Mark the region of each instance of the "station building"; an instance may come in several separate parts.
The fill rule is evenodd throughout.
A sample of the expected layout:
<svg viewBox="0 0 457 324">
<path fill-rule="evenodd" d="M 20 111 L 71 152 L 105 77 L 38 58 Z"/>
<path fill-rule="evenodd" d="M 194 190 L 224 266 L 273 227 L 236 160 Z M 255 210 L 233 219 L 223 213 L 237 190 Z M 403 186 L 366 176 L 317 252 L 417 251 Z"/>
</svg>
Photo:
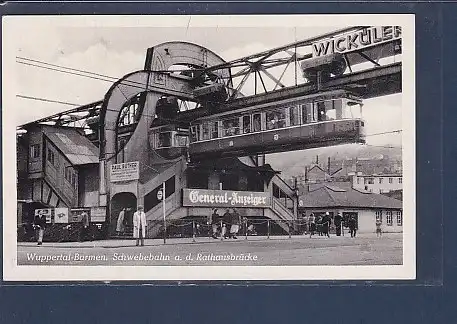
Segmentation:
<svg viewBox="0 0 457 324">
<path fill-rule="evenodd" d="M 329 212 L 332 217 L 339 213 L 343 216 L 343 221 L 354 215 L 357 222 L 357 228 L 360 233 L 374 233 L 376 230 L 376 222 L 381 220 L 383 232 L 403 232 L 402 201 L 361 189 L 353 188 L 351 182 L 327 182 L 308 186 L 309 191 L 304 193 L 299 196 L 299 212 L 304 219 L 312 213 L 316 216 L 322 215 Z"/>
</svg>

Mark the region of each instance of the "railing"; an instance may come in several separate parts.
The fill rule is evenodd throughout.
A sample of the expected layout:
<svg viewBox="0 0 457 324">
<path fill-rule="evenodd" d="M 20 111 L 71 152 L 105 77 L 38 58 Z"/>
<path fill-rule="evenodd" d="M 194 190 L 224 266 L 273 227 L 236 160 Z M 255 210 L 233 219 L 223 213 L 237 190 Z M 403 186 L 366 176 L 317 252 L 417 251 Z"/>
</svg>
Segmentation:
<svg viewBox="0 0 457 324">
<path fill-rule="evenodd" d="M 244 239 L 248 240 L 251 237 L 265 237 L 268 239 L 272 237 L 277 237 L 292 238 L 292 236 L 297 236 L 310 235 L 311 228 L 305 220 L 273 220 L 269 218 L 248 218 L 244 219 L 238 224 L 238 228 L 232 228 L 232 224 L 223 220 L 219 220 L 214 223 L 209 223 L 206 216 L 199 217 L 187 218 L 176 220 L 166 220 L 166 233 L 164 233 L 164 221 L 147 221 L 147 227 L 157 228 L 157 235 L 151 236 L 147 236 L 147 238 L 163 239 L 167 240 L 174 239 L 189 239 L 193 242 L 206 242 L 209 240 L 222 240 L 231 238 Z M 318 224 L 312 235 L 321 236 L 327 233 L 334 235 L 336 231 L 333 223 L 328 227 Z M 349 229 L 345 227 L 341 230 L 341 235 L 348 235 Z"/>
<path fill-rule="evenodd" d="M 101 240 L 107 238 L 107 229 L 105 225 L 90 224 L 86 230 L 82 230 L 82 223 L 72 223 L 70 224 L 49 224 L 45 227 L 43 239 L 44 242 L 67 242 L 86 241 Z M 20 242 L 31 242 L 37 240 L 37 229 L 31 224 L 24 224 L 18 228 L 17 239 Z"/>
<path fill-rule="evenodd" d="M 147 231 L 146 239 L 164 239 L 164 244 L 171 240 L 173 244 L 186 243 L 204 243 L 228 240 L 246 240 L 277 239 L 290 239 L 294 237 L 312 236 L 325 236 L 328 234 L 334 236 L 336 232 L 335 226 L 332 222 L 329 227 L 319 224 L 314 227 L 314 232 L 310 233 L 312 229 L 305 220 L 274 220 L 269 218 L 257 217 L 251 217 L 243 218 L 237 226 L 232 226 L 231 221 L 218 220 L 213 223 L 209 223 L 207 216 L 187 218 L 175 220 L 166 220 L 166 233 L 163 220 L 151 220 L 147 221 L 147 228 L 151 227 L 157 229 L 153 236 Z M 58 224 L 50 225 L 45 229 L 44 242 L 66 242 L 89 241 L 101 239 L 106 239 L 106 234 L 107 228 L 102 226 L 99 228 L 95 224 L 91 224 L 90 228 L 86 231 L 81 231 L 82 224 L 78 223 L 71 224 Z M 36 236 L 37 232 L 30 226 L 27 236 L 19 235 L 23 228 L 18 228 L 18 242 L 36 242 Z M 347 226 L 342 224 L 340 236 L 349 236 L 349 230 Z M 120 239 L 133 239 L 133 233 L 119 238 Z M 80 237 L 82 233 L 86 237 Z"/>
</svg>

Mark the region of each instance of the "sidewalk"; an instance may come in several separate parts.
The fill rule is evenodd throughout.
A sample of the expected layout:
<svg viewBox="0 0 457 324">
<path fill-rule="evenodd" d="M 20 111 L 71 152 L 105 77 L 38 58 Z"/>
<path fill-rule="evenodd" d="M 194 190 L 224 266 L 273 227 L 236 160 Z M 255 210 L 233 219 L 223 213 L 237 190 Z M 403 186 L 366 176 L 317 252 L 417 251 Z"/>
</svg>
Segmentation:
<svg viewBox="0 0 457 324">
<path fill-rule="evenodd" d="M 65 248 L 92 248 L 96 247 L 101 248 L 110 248 L 135 247 L 136 241 L 133 239 L 111 239 L 109 240 L 103 240 L 80 242 L 43 242 L 42 247 Z M 314 236 L 311 238 L 307 235 L 294 235 L 290 238 L 286 235 L 284 236 L 272 236 L 269 238 L 266 236 L 248 236 L 247 241 L 244 236 L 238 236 L 238 240 L 228 239 L 224 239 L 223 243 L 230 243 L 256 241 L 266 241 L 270 240 L 281 241 L 302 240 L 306 241 L 313 240 L 342 240 L 351 239 L 349 235 L 342 236 L 338 237 L 332 234 L 329 238 L 322 236 Z M 211 237 L 196 237 L 195 241 L 191 238 L 170 238 L 166 240 L 166 245 L 189 244 L 198 244 L 221 243 L 221 239 L 214 239 Z M 153 239 L 145 239 L 145 246 L 159 246 L 164 244 L 163 239 L 159 238 Z M 357 235 L 356 239 L 361 238 L 365 239 L 376 238 L 376 233 L 363 233 Z M 402 233 L 383 233 L 384 237 L 400 239 L 402 237 Z M 39 247 L 36 242 L 18 242 L 17 246 Z"/>
</svg>

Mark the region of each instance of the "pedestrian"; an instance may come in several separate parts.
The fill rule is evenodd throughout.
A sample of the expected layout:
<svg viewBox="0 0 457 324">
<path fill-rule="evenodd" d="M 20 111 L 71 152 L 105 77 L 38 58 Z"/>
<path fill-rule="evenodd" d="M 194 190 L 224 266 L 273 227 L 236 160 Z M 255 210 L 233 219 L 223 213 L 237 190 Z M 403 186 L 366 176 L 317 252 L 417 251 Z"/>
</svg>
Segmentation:
<svg viewBox="0 0 457 324">
<path fill-rule="evenodd" d="M 87 238 L 89 231 L 89 217 L 85 210 L 81 214 L 81 218 L 80 222 L 81 222 L 80 232 L 80 236 L 79 238 L 80 242 L 84 242 Z"/>
<path fill-rule="evenodd" d="M 316 225 L 315 221 L 316 221 L 315 217 L 313 213 L 311 213 L 308 219 L 309 228 L 310 236 L 311 238 L 315 233 L 316 229 Z"/>
<path fill-rule="evenodd" d="M 329 212 L 326 212 L 324 217 L 322 219 L 322 235 L 325 236 L 330 237 L 329 234 L 329 230 L 331 223 L 331 218 Z"/>
<path fill-rule="evenodd" d="M 126 208 L 122 208 L 118 216 L 116 229 L 117 235 L 123 234 L 124 232 L 124 223 Z"/>
<path fill-rule="evenodd" d="M 211 216 L 210 222 L 212 229 L 212 237 L 217 240 L 217 236 L 220 219 L 220 216 L 217 209 L 214 209 L 214 210 Z"/>
<path fill-rule="evenodd" d="M 226 238 L 230 237 L 230 233 L 227 233 L 227 230 L 230 229 L 231 219 L 231 215 L 229 209 L 226 209 L 226 212 L 223 214 L 222 219 L 221 237 Z"/>
<path fill-rule="evenodd" d="M 377 220 L 376 223 L 376 233 L 377 237 L 382 237 L 382 222 L 379 220 Z"/>
<path fill-rule="evenodd" d="M 143 206 L 139 205 L 136 212 L 133 215 L 133 225 L 134 229 L 133 233 L 133 237 L 136 238 L 136 246 L 140 246 L 139 245 L 141 239 L 141 246 L 144 246 L 144 239 L 146 235 L 146 218 L 145 214 L 143 210 Z"/>
<path fill-rule="evenodd" d="M 230 237 L 234 238 L 232 239 L 237 239 L 237 236 L 236 236 L 238 233 L 241 220 L 241 218 L 237 211 L 234 209 L 232 209 L 231 218 Z"/>
<path fill-rule="evenodd" d="M 318 236 L 322 236 L 323 235 L 322 232 L 322 228 L 323 216 L 319 215 L 318 217 L 317 215 L 316 224 L 316 228 L 318 235 Z"/>
<path fill-rule="evenodd" d="M 355 216 L 351 216 L 349 220 L 349 226 L 351 237 L 352 238 L 356 237 L 356 226 L 357 228 Z"/>
<path fill-rule="evenodd" d="M 40 210 L 34 219 L 34 227 L 36 228 L 37 232 L 37 243 L 38 245 L 42 245 L 44 233 L 44 231 L 46 223 L 46 217 L 43 212 L 44 211 Z"/>
<path fill-rule="evenodd" d="M 334 221 L 336 236 L 341 236 L 342 218 L 343 220 L 343 218 L 339 212 L 338 212 L 336 216 L 334 217 Z"/>
</svg>

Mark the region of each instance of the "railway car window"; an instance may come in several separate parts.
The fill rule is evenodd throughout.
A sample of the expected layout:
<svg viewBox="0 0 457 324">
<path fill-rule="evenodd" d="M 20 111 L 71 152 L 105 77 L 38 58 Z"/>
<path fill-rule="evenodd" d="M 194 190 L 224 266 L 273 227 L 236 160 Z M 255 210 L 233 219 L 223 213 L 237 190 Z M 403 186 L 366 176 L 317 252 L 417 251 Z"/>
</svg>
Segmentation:
<svg viewBox="0 0 457 324">
<path fill-rule="evenodd" d="M 290 125 L 291 126 L 299 125 L 299 113 L 298 106 L 293 106 L 295 107 L 289 107 Z"/>
<path fill-rule="evenodd" d="M 239 133 L 239 118 L 235 117 L 237 118 L 233 118 L 227 119 L 222 122 L 223 124 L 223 136 L 229 136 L 238 135 Z"/>
<path fill-rule="evenodd" d="M 217 122 L 213 122 L 211 125 L 212 138 L 215 139 L 213 138 L 218 138 L 219 136 L 219 131 L 218 122 L 216 121 Z"/>
<path fill-rule="evenodd" d="M 202 138 L 200 139 L 205 140 L 209 140 L 210 138 L 210 131 L 209 127 L 208 122 L 204 122 L 203 124 L 202 122 Z"/>
<path fill-rule="evenodd" d="M 314 108 L 312 103 L 301 104 L 302 114 L 302 122 L 303 124 L 307 123 L 311 123 L 316 121 L 314 112 Z"/>
<path fill-rule="evenodd" d="M 324 120 L 335 120 L 336 118 L 336 111 L 333 100 L 329 100 L 324 102 L 325 108 L 325 113 L 326 119 Z"/>
<path fill-rule="evenodd" d="M 242 117 L 243 131 L 244 134 L 252 132 L 251 131 L 251 124 L 250 115 L 246 115 Z"/>
<path fill-rule="evenodd" d="M 341 120 L 343 117 L 343 108 L 342 99 L 335 99 L 337 100 L 333 100 L 333 105 L 335 112 L 335 117 L 337 120 Z"/>
<path fill-rule="evenodd" d="M 253 115 L 253 131 L 255 132 L 257 132 L 261 131 L 261 114 L 259 113 Z"/>
<path fill-rule="evenodd" d="M 183 147 L 187 146 L 188 139 L 188 135 L 176 134 L 174 136 L 174 146 L 177 147 Z"/>
<path fill-rule="evenodd" d="M 197 127 L 195 126 L 191 126 L 190 131 L 191 137 L 191 141 L 193 142 L 197 141 L 196 130 Z"/>
<path fill-rule="evenodd" d="M 201 139 L 201 130 L 200 125 L 196 125 L 196 135 L 197 141 L 200 141 Z"/>
<path fill-rule="evenodd" d="M 362 104 L 358 102 L 354 101 L 347 100 L 343 101 L 343 118 L 353 119 L 354 118 L 358 119 L 362 118 Z"/>
<path fill-rule="evenodd" d="M 325 109 L 326 111 L 325 103 L 323 102 L 318 102 L 316 103 L 318 115 L 318 120 L 319 122 L 327 120 L 326 119 L 326 114 Z"/>
<path fill-rule="evenodd" d="M 267 112 L 266 111 L 267 129 L 267 130 L 274 129 L 282 128 L 285 127 L 285 112 L 281 110 L 277 109 L 279 110 L 275 110 Z"/>
<path fill-rule="evenodd" d="M 164 133 L 159 133 L 158 140 L 159 141 L 158 145 L 159 149 L 161 147 L 170 147 L 171 145 L 171 132 L 162 132 Z"/>
</svg>

